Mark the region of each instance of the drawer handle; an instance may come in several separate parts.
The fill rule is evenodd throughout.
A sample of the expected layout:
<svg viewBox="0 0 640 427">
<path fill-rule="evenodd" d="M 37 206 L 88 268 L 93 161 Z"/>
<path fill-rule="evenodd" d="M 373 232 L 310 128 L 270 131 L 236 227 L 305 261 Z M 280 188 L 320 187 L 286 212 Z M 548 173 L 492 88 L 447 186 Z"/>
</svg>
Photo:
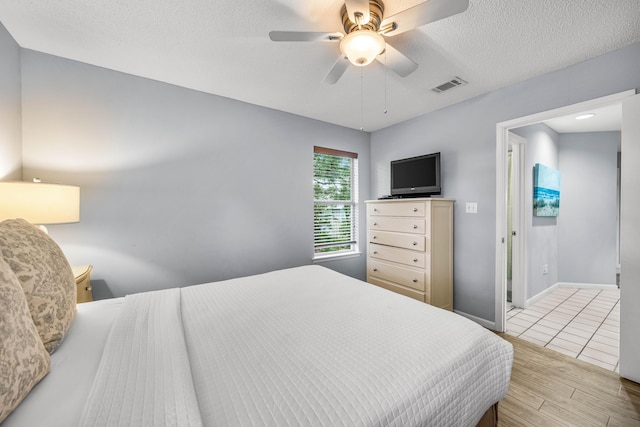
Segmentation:
<svg viewBox="0 0 640 427">
<path fill-rule="evenodd" d="M 374 212 L 378 212 L 378 209 L 376 208 L 373 209 Z"/>
<path fill-rule="evenodd" d="M 417 279 L 413 279 L 413 282 L 416 283 L 419 281 Z"/>
<path fill-rule="evenodd" d="M 373 224 L 373 226 L 377 226 L 378 225 L 375 221 Z"/>
<path fill-rule="evenodd" d="M 374 255 L 379 253 L 376 251 L 373 252 Z"/>
<path fill-rule="evenodd" d="M 418 262 L 418 260 L 419 259 L 415 258 L 414 257 L 413 262 Z"/>
<path fill-rule="evenodd" d="M 373 268 L 373 271 L 376 272 L 379 270 L 377 268 Z"/>
<path fill-rule="evenodd" d="M 418 243 L 417 242 L 413 242 L 412 244 L 413 246 L 417 246 Z"/>
<path fill-rule="evenodd" d="M 376 239 L 378 237 L 374 235 L 372 238 L 372 239 Z"/>
<path fill-rule="evenodd" d="M 417 229 L 418 227 L 419 226 L 415 225 L 414 224 L 413 229 Z"/>
<path fill-rule="evenodd" d="M 413 212 L 417 212 L 418 210 L 418 208 L 413 208 Z"/>
</svg>

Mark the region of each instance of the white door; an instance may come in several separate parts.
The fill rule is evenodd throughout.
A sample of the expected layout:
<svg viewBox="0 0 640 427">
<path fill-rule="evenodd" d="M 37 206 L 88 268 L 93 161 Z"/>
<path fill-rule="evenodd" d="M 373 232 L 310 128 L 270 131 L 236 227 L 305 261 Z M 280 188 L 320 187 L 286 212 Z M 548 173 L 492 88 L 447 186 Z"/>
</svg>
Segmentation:
<svg viewBox="0 0 640 427">
<path fill-rule="evenodd" d="M 526 252 L 525 240 L 524 211 L 524 159 L 526 139 L 509 131 L 508 143 L 511 154 L 511 172 L 509 194 L 507 198 L 508 221 L 510 225 L 507 235 L 508 250 L 507 271 L 507 280 L 511 282 L 511 304 L 524 309 L 525 293 L 524 257 Z"/>
<path fill-rule="evenodd" d="M 620 238 L 620 361 L 619 371 L 621 376 L 632 380 L 640 383 L 640 335 L 637 330 L 640 323 L 640 224 L 638 220 L 640 213 L 640 94 L 623 100 L 622 104 L 621 189 Z"/>
</svg>

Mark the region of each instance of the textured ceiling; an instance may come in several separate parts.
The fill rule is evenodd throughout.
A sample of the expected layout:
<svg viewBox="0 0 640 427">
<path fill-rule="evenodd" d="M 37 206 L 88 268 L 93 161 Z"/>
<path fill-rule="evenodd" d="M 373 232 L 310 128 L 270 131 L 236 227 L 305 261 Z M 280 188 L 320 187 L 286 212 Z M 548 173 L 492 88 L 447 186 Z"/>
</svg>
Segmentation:
<svg viewBox="0 0 640 427">
<path fill-rule="evenodd" d="M 640 0 L 470 0 L 468 11 L 388 39 L 396 48 L 419 64 L 418 69 L 406 78 L 399 77 L 376 62 L 362 69 L 351 66 L 336 85 L 326 85 L 321 82 L 340 52 L 336 43 L 274 43 L 267 37 L 270 30 L 313 31 L 342 31 L 339 15 L 341 0 L 140 0 L 132 1 L 62 0 L 1 0 L 0 20 L 22 47 L 284 111 L 352 128 L 374 131 L 470 98 L 640 41 Z M 459 76 L 470 83 L 439 95 L 429 90 L 455 76 Z M 386 0 L 386 17 L 416 4 L 422 0 Z"/>
</svg>

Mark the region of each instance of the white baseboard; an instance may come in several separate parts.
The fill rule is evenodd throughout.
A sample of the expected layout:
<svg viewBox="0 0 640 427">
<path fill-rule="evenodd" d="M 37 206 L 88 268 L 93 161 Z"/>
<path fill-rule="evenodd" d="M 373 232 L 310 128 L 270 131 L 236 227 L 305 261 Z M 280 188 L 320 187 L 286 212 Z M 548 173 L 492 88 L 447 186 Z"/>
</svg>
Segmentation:
<svg viewBox="0 0 640 427">
<path fill-rule="evenodd" d="M 616 290 L 618 289 L 617 285 L 613 284 L 596 284 L 584 283 L 562 282 L 558 282 L 556 285 L 561 288 L 574 288 L 585 289 L 608 290 Z"/>
<path fill-rule="evenodd" d="M 558 288 L 559 288 L 559 283 L 556 283 L 553 285 L 541 292 L 529 299 L 525 300 L 524 308 L 528 308 L 529 306 L 533 305 L 540 300 Z"/>
<path fill-rule="evenodd" d="M 616 290 L 619 288 L 614 284 L 595 284 L 585 283 L 563 282 L 558 282 L 553 285 L 531 298 L 525 301 L 525 308 L 527 308 L 546 296 L 550 293 L 559 288 L 589 289 L 600 290 Z"/>
<path fill-rule="evenodd" d="M 481 326 L 491 330 L 495 330 L 495 322 L 491 321 L 463 312 L 456 310 L 454 310 L 455 313 L 475 322 Z"/>
</svg>

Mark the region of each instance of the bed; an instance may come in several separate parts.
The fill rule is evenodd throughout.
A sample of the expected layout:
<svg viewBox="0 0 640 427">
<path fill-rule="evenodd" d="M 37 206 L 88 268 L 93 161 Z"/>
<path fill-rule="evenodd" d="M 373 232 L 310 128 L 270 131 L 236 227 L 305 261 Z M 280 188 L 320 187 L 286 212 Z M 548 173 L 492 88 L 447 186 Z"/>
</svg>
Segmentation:
<svg viewBox="0 0 640 427">
<path fill-rule="evenodd" d="M 330 426 L 473 426 L 481 423 L 496 424 L 497 404 L 507 392 L 513 358 L 512 345 L 487 330 L 460 316 L 368 284 L 320 266 L 304 266 L 220 282 L 149 292 L 78 305 L 63 339 L 45 345 L 53 349 L 47 371 L 2 423 L 3 427 L 28 426 Z M 0 250 L 7 247 L 0 223 Z M 9 269 L 0 261 L 1 274 Z"/>
</svg>

